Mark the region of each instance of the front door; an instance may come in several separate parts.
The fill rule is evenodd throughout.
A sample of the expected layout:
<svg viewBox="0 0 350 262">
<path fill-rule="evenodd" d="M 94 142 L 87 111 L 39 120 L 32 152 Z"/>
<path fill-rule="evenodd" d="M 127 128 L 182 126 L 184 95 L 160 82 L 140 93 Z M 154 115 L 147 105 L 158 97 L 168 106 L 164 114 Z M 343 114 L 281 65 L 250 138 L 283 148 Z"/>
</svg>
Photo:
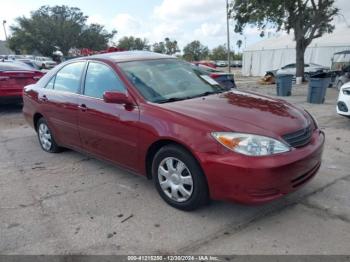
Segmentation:
<svg viewBox="0 0 350 262">
<path fill-rule="evenodd" d="M 80 135 L 83 148 L 87 151 L 128 168 L 136 170 L 138 137 L 137 126 L 139 119 L 139 111 L 137 107 L 130 109 L 126 109 L 124 105 L 104 103 L 103 96 L 105 91 L 127 92 L 126 88 L 113 69 L 108 65 L 98 62 L 89 62 L 87 69 L 83 93 L 79 98 L 79 105 L 78 122 Z"/>
</svg>

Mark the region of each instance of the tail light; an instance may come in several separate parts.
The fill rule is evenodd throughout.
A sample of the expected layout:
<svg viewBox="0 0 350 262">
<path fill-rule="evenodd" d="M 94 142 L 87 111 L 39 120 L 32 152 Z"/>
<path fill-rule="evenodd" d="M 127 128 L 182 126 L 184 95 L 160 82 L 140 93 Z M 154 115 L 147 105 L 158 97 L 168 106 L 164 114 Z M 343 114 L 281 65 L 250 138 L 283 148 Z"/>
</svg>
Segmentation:
<svg viewBox="0 0 350 262">
<path fill-rule="evenodd" d="M 214 79 L 220 77 L 220 74 L 217 74 L 213 73 L 209 75 L 211 76 L 210 77 Z"/>
<path fill-rule="evenodd" d="M 221 78 L 221 80 L 233 80 L 234 78 L 233 74 L 223 74 L 217 73 L 213 73 L 209 75 L 211 76 L 210 77 L 214 79 Z"/>
</svg>

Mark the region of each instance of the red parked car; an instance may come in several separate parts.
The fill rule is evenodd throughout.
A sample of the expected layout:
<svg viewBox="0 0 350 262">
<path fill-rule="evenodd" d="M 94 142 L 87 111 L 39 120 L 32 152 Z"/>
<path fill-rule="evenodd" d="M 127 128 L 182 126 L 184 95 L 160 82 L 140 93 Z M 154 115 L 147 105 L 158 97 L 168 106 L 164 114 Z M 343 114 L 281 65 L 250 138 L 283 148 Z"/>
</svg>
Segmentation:
<svg viewBox="0 0 350 262">
<path fill-rule="evenodd" d="M 0 62 L 0 102 L 6 102 L 19 101 L 22 99 L 22 95 L 24 86 L 35 83 L 43 76 L 43 73 L 28 66 L 19 62 L 18 63 L 14 62 Z"/>
<path fill-rule="evenodd" d="M 236 90 L 227 91 L 207 75 L 202 75 L 190 64 L 168 56 L 147 52 L 121 52 L 97 55 L 68 61 L 58 66 L 49 72 L 35 85 L 25 87 L 23 112 L 27 120 L 35 129 L 42 149 L 48 152 L 59 152 L 62 147 L 69 148 L 90 154 L 118 165 L 154 180 L 155 185 L 162 198 L 173 207 L 185 210 L 192 210 L 207 202 L 208 198 L 249 203 L 261 203 L 278 198 L 301 187 L 315 175 L 320 166 L 325 136 L 311 115 L 305 111 L 283 101 Z"/>
<path fill-rule="evenodd" d="M 215 62 L 211 61 L 196 61 L 192 62 L 193 64 L 199 66 L 197 65 L 201 65 L 209 67 L 215 69 L 216 67 L 216 66 Z"/>
</svg>

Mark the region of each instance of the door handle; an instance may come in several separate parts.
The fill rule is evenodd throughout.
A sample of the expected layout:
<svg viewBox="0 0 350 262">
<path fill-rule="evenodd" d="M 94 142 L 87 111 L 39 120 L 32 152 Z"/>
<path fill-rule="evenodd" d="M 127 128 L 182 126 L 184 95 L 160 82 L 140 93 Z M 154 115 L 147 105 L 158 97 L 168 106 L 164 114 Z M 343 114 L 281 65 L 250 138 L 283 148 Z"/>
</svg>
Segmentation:
<svg viewBox="0 0 350 262">
<path fill-rule="evenodd" d="M 84 112 L 87 110 L 87 106 L 84 104 L 82 104 L 78 106 L 79 109 Z"/>
<path fill-rule="evenodd" d="M 44 102 L 48 101 L 48 99 L 46 95 L 42 95 L 40 99 L 40 100 Z"/>
</svg>

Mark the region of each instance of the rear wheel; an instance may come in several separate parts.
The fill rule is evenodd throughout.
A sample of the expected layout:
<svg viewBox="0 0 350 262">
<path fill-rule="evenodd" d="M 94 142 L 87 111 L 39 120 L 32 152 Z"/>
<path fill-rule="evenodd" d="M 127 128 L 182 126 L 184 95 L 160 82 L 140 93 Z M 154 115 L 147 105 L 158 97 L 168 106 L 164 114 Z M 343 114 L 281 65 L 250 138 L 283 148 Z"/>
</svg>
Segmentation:
<svg viewBox="0 0 350 262">
<path fill-rule="evenodd" d="M 57 153 L 61 151 L 61 149 L 56 143 L 51 131 L 48 126 L 48 125 L 45 119 L 44 118 L 40 118 L 37 123 L 37 131 L 39 142 L 43 150 L 50 153 Z"/>
<path fill-rule="evenodd" d="M 208 202 L 208 190 L 206 180 L 202 171 L 197 161 L 189 152 L 178 146 L 174 145 L 169 145 L 160 149 L 155 156 L 152 165 L 152 174 L 155 185 L 161 197 L 170 205 L 178 209 L 188 211 L 196 209 Z"/>
</svg>

